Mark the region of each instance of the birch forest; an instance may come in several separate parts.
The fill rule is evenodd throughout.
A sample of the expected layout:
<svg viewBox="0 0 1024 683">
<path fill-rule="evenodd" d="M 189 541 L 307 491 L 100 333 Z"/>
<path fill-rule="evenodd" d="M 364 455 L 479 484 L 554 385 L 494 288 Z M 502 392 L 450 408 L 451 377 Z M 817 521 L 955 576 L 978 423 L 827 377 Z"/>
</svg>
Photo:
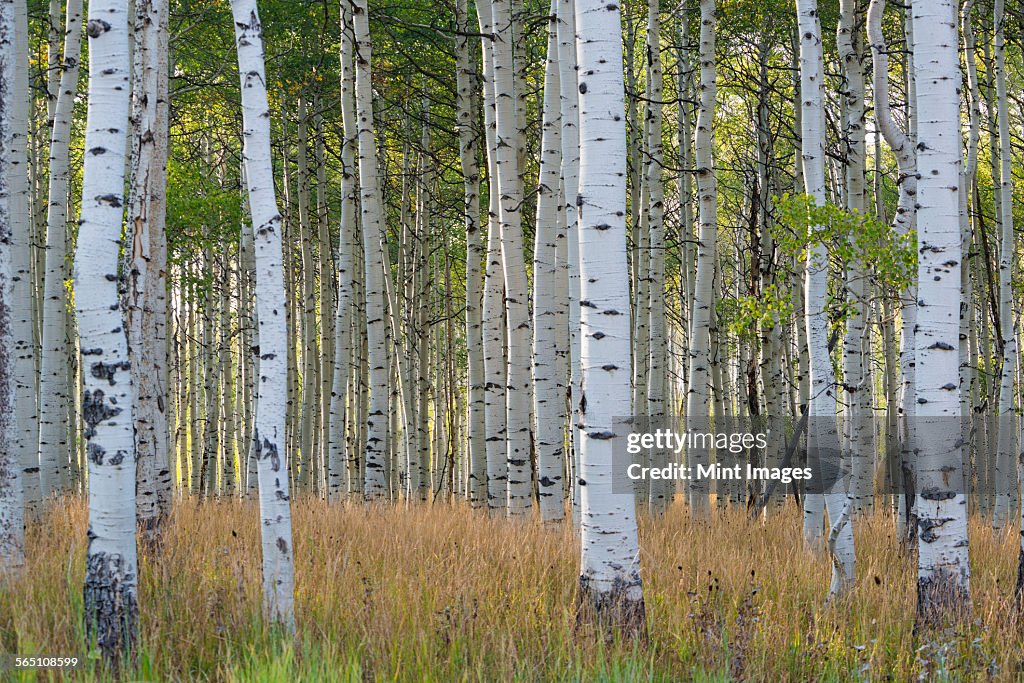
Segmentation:
<svg viewBox="0 0 1024 683">
<path fill-rule="evenodd" d="M 1024 250 L 1014 221 L 1024 210 L 1024 3 L 1008 0 L 0 0 L 0 679 L 16 681 L 671 681 L 1019 680 L 1024 662 L 1024 325 Z"/>
</svg>

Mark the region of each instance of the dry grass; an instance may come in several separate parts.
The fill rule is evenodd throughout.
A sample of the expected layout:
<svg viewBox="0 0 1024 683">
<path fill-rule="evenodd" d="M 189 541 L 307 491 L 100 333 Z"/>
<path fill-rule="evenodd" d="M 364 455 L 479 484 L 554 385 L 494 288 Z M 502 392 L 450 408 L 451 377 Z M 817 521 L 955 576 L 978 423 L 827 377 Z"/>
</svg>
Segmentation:
<svg viewBox="0 0 1024 683">
<path fill-rule="evenodd" d="M 650 637 L 646 645 L 604 641 L 589 630 L 576 630 L 574 608 L 578 550 L 571 531 L 492 519 L 461 506 L 368 509 L 357 505 L 329 507 L 318 501 L 297 502 L 294 509 L 298 640 L 286 645 L 261 625 L 258 533 L 255 504 L 247 502 L 183 503 L 176 505 L 162 552 L 141 558 L 142 648 L 134 680 L 406 680 L 410 681 L 687 680 L 1013 679 L 1024 660 L 1021 629 L 1010 600 L 1017 556 L 1015 532 L 996 537 L 978 521 L 972 527 L 974 621 L 942 633 L 913 636 L 914 569 L 893 539 L 891 520 L 882 515 L 858 522 L 858 582 L 851 596 L 828 607 L 821 605 L 828 586 L 827 560 L 802 550 L 797 512 L 791 509 L 765 523 L 749 524 L 741 512 L 720 515 L 707 524 L 691 520 L 680 506 L 661 519 L 642 521 L 642 558 Z M 86 512 L 83 500 L 64 500 L 28 533 L 29 565 L 24 577 L 0 589 L 0 651 L 23 654 L 81 654 L 80 619 Z M 104 678 L 95 667 L 74 676 L 86 680 Z"/>
</svg>

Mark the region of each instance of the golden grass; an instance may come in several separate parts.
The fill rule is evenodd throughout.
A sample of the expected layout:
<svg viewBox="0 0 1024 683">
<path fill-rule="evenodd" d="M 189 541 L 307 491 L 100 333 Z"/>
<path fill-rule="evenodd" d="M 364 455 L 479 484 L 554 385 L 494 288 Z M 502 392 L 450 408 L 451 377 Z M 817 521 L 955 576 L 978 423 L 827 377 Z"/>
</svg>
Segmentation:
<svg viewBox="0 0 1024 683">
<path fill-rule="evenodd" d="M 579 550 L 570 530 L 494 519 L 460 505 L 377 508 L 299 500 L 294 507 L 298 639 L 286 645 L 261 626 L 257 511 L 254 503 L 234 501 L 198 503 L 186 499 L 175 506 L 162 551 L 141 557 L 142 645 L 134 680 L 406 680 L 410 681 L 689 680 L 1014 679 L 1024 659 L 1021 629 L 1011 599 L 1017 560 L 1017 533 L 994 535 L 978 520 L 972 526 L 974 620 L 943 633 L 913 636 L 915 570 L 893 538 L 891 519 L 882 514 L 857 522 L 858 580 L 852 595 L 826 607 L 828 560 L 802 549 L 799 515 L 791 508 L 763 523 L 748 523 L 741 511 L 720 514 L 708 522 L 692 521 L 680 505 L 660 519 L 642 519 L 642 562 L 650 638 L 646 645 L 605 641 L 587 628 L 577 630 L 574 607 Z M 0 590 L 0 653 L 67 655 L 82 653 L 80 621 L 86 514 L 84 501 L 71 497 L 56 504 L 43 521 L 29 528 L 27 572 Z M 68 678 L 94 681 L 105 676 L 95 665 Z"/>
</svg>

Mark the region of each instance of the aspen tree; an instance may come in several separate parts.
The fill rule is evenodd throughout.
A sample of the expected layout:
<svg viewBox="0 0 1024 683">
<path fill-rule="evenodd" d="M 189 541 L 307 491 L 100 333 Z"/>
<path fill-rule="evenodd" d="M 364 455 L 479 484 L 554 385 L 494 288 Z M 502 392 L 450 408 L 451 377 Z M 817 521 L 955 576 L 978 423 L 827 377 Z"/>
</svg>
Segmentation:
<svg viewBox="0 0 1024 683">
<path fill-rule="evenodd" d="M 648 97 L 645 116 L 647 128 L 648 150 L 645 173 L 648 201 L 646 205 L 647 227 L 649 233 L 648 258 L 640 264 L 647 272 L 649 302 L 648 306 L 649 358 L 642 359 L 648 370 L 646 395 L 641 397 L 653 426 L 660 427 L 665 415 L 667 343 L 665 268 L 664 188 L 663 181 L 663 110 L 663 75 L 661 58 L 659 0 L 648 0 L 647 58 L 648 70 Z M 657 480 L 650 483 L 650 506 L 653 511 L 663 510 L 671 496 L 667 480 Z M 660 467 L 669 463 L 661 456 L 651 464 Z"/>
<path fill-rule="evenodd" d="M 131 375 L 125 323 L 118 297 L 118 272 L 124 204 L 124 182 L 130 99 L 129 17 L 127 0 L 91 1 L 86 32 L 89 36 L 90 72 L 83 168 L 81 215 L 74 264 L 75 306 L 77 312 L 84 380 L 82 412 L 86 427 L 89 479 L 89 525 L 84 592 L 84 619 L 86 639 L 96 643 L 106 660 L 116 663 L 131 656 L 138 633 L 135 462 Z"/>
<path fill-rule="evenodd" d="M 533 333 L 534 429 L 538 468 L 538 488 L 541 518 L 548 522 L 560 521 L 564 517 L 563 466 L 565 435 L 565 378 L 558 375 L 556 361 L 557 346 L 565 341 L 557 326 L 560 319 L 557 300 L 559 235 L 564 236 L 560 207 L 561 189 L 561 134 L 557 31 L 557 0 L 553 0 L 551 8 L 544 87 L 544 107 L 542 128 L 541 159 L 533 265 L 534 280 Z"/>
<path fill-rule="evenodd" d="M 977 85 L 976 49 L 971 20 L 973 0 L 965 0 L 961 10 L 961 20 L 966 71 L 968 115 L 966 125 L 967 131 L 967 152 L 961 175 L 960 204 L 961 253 L 970 257 L 973 235 L 970 197 L 972 188 L 976 182 L 978 153 L 980 137 L 980 108 Z M 961 424 L 962 438 L 968 449 L 966 456 L 970 457 L 974 433 L 977 425 L 973 408 L 978 382 L 975 366 L 977 354 L 972 348 L 971 338 L 975 325 L 974 287 L 969 261 L 961 270 L 960 348 Z M 975 495 L 979 511 L 987 512 L 985 504 L 991 486 L 987 480 L 985 453 L 975 451 L 976 470 L 978 474 Z"/>
<path fill-rule="evenodd" d="M 134 395 L 135 434 L 138 519 L 148 540 L 155 539 L 171 502 L 171 479 L 169 435 L 166 399 L 169 387 L 166 346 L 167 323 L 166 172 L 168 149 L 168 6 L 166 0 L 136 0 L 134 22 L 134 79 L 132 106 L 132 142 L 133 170 L 128 211 L 131 248 L 126 251 L 126 309 Z"/>
<path fill-rule="evenodd" d="M 331 393 L 327 483 L 329 500 L 337 500 L 342 492 L 347 468 L 347 451 L 346 428 L 349 419 L 347 409 L 347 397 L 350 374 L 349 358 L 353 339 L 352 325 L 355 309 L 354 303 L 355 251 L 357 205 L 356 164 L 356 148 L 358 144 L 355 108 L 355 90 L 353 52 L 354 36 L 352 30 L 351 5 L 343 1 L 341 5 L 341 106 L 343 130 L 342 149 L 341 211 L 337 255 L 337 299 L 335 313 L 335 354 Z"/>
<path fill-rule="evenodd" d="M 836 414 L 835 376 L 830 357 L 827 307 L 828 254 L 823 244 L 816 243 L 808 249 L 805 279 L 805 321 L 810 360 L 810 397 L 809 416 L 813 422 L 808 444 L 817 454 L 833 461 L 824 463 L 826 469 L 835 469 L 839 445 L 835 422 Z M 821 206 L 826 202 L 824 156 L 823 74 L 821 32 L 816 0 L 796 0 L 800 39 L 801 110 L 803 172 L 806 192 Z M 831 527 L 828 539 L 834 562 L 829 596 L 844 592 L 854 579 L 854 556 L 852 528 L 849 522 L 849 502 L 840 482 L 823 482 L 826 492 L 805 494 L 804 535 L 813 546 L 821 536 L 822 513 L 827 510 Z"/>
<path fill-rule="evenodd" d="M 580 524 L 579 450 L 580 436 L 577 420 L 575 416 L 580 396 L 581 370 L 579 243 L 579 230 L 577 206 L 580 148 L 579 141 L 579 95 L 577 83 L 575 0 L 559 0 L 557 15 L 557 27 L 560 98 L 561 105 L 562 181 L 565 199 L 564 204 L 567 244 L 568 307 L 567 318 L 569 330 L 569 441 L 571 452 L 567 467 L 571 475 L 572 512 L 574 527 L 578 529 Z"/>
<path fill-rule="evenodd" d="M 871 434 L 870 430 L 871 390 L 870 376 L 865 362 L 868 331 L 867 324 L 867 274 L 856 255 L 847 266 L 845 287 L 854 311 L 848 320 L 844 346 L 844 386 L 846 393 L 845 437 L 851 474 L 850 493 L 854 513 L 862 513 L 870 506 L 872 481 Z M 837 44 L 842 64 L 846 118 L 844 124 L 846 158 L 844 183 L 847 209 L 858 214 L 864 214 L 866 210 L 865 79 L 861 33 L 861 14 L 856 0 L 841 0 Z M 852 244 L 856 235 L 847 237 Z"/>
<path fill-rule="evenodd" d="M 499 214 L 500 194 L 497 178 L 496 151 L 496 103 L 495 84 L 492 66 L 494 47 L 490 37 L 494 30 L 490 2 L 481 2 L 477 8 L 480 31 L 485 37 L 482 41 L 482 75 L 488 191 L 488 226 L 482 311 L 483 323 L 483 352 L 484 356 L 487 486 L 488 508 L 494 512 L 507 506 L 507 425 L 506 400 L 507 375 L 506 354 L 507 350 L 506 319 L 504 311 L 504 278 L 502 258 Z"/>
<path fill-rule="evenodd" d="M 12 276 L 17 266 L 12 261 L 16 254 L 12 216 L 13 175 L 25 171 L 22 165 L 12 165 L 15 116 L 27 112 L 14 103 L 17 64 L 23 57 L 16 34 L 17 24 L 14 0 L 1 0 L 0 5 L 0 249 L 0 439 L 3 444 L 0 448 L 0 575 L 18 571 L 24 566 L 24 500 L 18 450 L 16 446 L 20 431 L 15 418 L 17 355 L 13 309 L 14 282 Z"/>
<path fill-rule="evenodd" d="M 11 88 L 10 129 L 10 156 L 7 161 L 9 173 L 9 213 L 11 224 L 12 296 L 10 305 L 13 329 L 15 399 L 13 409 L 17 430 L 12 442 L 17 460 L 26 513 L 34 512 L 40 500 L 38 442 L 38 403 L 36 361 L 39 348 L 34 332 L 34 292 L 31 268 L 32 237 L 31 198 L 27 143 L 29 111 L 28 42 L 28 22 L 26 0 L 13 0 L 13 47 L 15 57 Z"/>
<path fill-rule="evenodd" d="M 966 496 L 963 487 L 960 434 L 959 371 L 959 328 L 961 245 L 958 198 L 962 158 L 959 110 L 960 88 L 956 5 L 950 0 L 913 3 L 914 66 L 917 85 L 919 190 L 918 329 L 915 339 L 917 420 L 916 443 L 919 449 L 917 470 L 918 558 L 918 618 L 926 621 L 969 609 L 969 576 Z"/>
<path fill-rule="evenodd" d="M 388 415 L 388 355 L 386 343 L 386 300 L 383 245 L 384 231 L 383 200 L 379 183 L 376 140 L 374 129 L 371 72 L 372 49 L 366 0 L 341 0 L 351 3 L 354 41 L 356 121 L 357 126 L 361 224 L 363 237 L 366 323 L 369 369 L 369 400 L 366 426 L 364 467 L 365 471 L 364 494 L 370 501 L 387 495 L 386 457 L 389 432 Z"/>
<path fill-rule="evenodd" d="M 700 0 L 701 21 L 699 55 L 699 100 L 695 140 L 696 179 L 699 214 L 697 261 L 689 339 L 689 361 L 686 410 L 688 429 L 697 429 L 706 424 L 712 412 L 712 376 L 718 363 L 716 354 L 712 354 L 711 341 L 713 323 L 712 308 L 714 296 L 718 233 L 717 216 L 717 181 L 714 171 L 714 134 L 713 127 L 716 93 L 716 63 L 715 58 L 716 0 Z M 689 503 L 696 516 L 707 515 L 709 501 L 707 480 L 691 481 Z M 692 448 L 687 451 L 687 465 L 693 467 L 709 463 L 709 454 L 706 449 Z"/>
<path fill-rule="evenodd" d="M 259 391 L 253 442 L 258 471 L 264 614 L 269 620 L 294 633 L 294 572 L 288 466 L 284 461 L 287 338 L 285 319 L 285 297 L 282 262 L 282 221 L 275 195 L 270 140 L 270 120 L 267 99 L 262 30 L 255 0 L 231 0 L 241 82 L 245 174 L 255 242 L 257 320 L 260 346 Z"/>
<path fill-rule="evenodd" d="M 890 104 L 888 64 L 888 50 L 882 31 L 882 20 L 886 0 L 871 0 L 867 14 L 867 31 L 872 52 L 872 85 L 876 123 L 884 139 L 897 158 L 899 197 L 893 221 L 894 231 L 900 236 L 905 236 L 915 229 L 916 223 L 918 181 L 916 151 L 908 131 L 904 132 L 895 123 Z M 902 295 L 901 317 L 900 368 L 901 386 L 900 397 L 901 428 L 899 477 L 904 479 L 904 468 L 912 468 L 913 464 L 913 416 L 916 409 L 914 398 L 916 392 L 915 381 L 914 340 L 917 307 L 916 286 L 912 283 Z M 905 508 L 897 523 L 905 524 L 908 515 Z M 900 505 L 905 505 L 905 497 L 900 496 Z M 910 102 L 911 112 L 916 103 Z"/>
<path fill-rule="evenodd" d="M 490 0 L 490 18 L 494 37 L 490 64 L 493 76 L 495 129 L 494 163 L 499 196 L 498 213 L 500 227 L 502 267 L 504 276 L 507 337 L 506 432 L 507 464 L 507 513 L 512 516 L 527 514 L 531 506 L 530 434 L 530 415 L 532 385 L 530 375 L 530 323 L 528 307 L 526 271 L 524 262 L 521 208 L 523 197 L 518 155 L 521 136 L 516 114 L 514 43 L 517 18 L 512 11 L 511 0 Z"/>
<path fill-rule="evenodd" d="M 996 87 L 996 116 L 998 127 L 999 181 L 998 194 L 999 222 L 1001 233 L 998 267 L 999 271 L 999 337 L 1002 356 L 997 410 L 998 434 L 995 470 L 997 496 L 992 522 L 994 528 L 1000 529 L 1008 523 L 1012 514 L 1009 490 L 1015 473 L 1014 456 L 1018 434 L 1014 404 L 1014 383 L 1018 361 L 1017 336 L 1014 321 L 1012 283 L 1016 261 L 1012 199 L 1011 148 L 1005 52 L 1005 0 L 994 0 L 994 39 L 993 43 L 994 75 Z"/>
<path fill-rule="evenodd" d="M 317 406 L 318 420 L 315 429 L 317 448 L 315 455 L 318 463 L 318 493 L 324 500 L 328 499 L 327 488 L 331 395 L 333 381 L 335 354 L 336 295 L 338 291 L 336 281 L 336 259 L 332 245 L 327 196 L 329 190 L 326 161 L 326 144 L 321 100 L 317 92 L 314 98 L 314 159 L 316 173 L 317 252 L 319 315 L 318 402 Z M 351 290 L 350 284 L 346 284 L 346 297 Z"/>
<path fill-rule="evenodd" d="M 968 339 L 968 344 L 961 344 L 961 386 L 968 388 L 961 399 L 961 415 L 971 415 L 965 422 L 966 431 L 965 441 L 970 447 L 973 434 L 980 431 L 975 444 L 976 464 L 978 469 L 977 496 L 982 514 L 990 512 L 988 505 L 993 488 L 990 452 L 983 444 L 985 416 L 976 415 L 973 407 L 976 403 L 980 382 L 975 367 L 978 357 L 978 340 L 976 310 L 973 298 L 973 280 L 970 266 L 962 268 L 961 340 Z M 976 238 L 971 208 L 976 208 L 978 202 L 970 201 L 977 183 L 980 138 L 981 102 L 978 80 L 976 41 L 971 19 L 973 0 L 965 0 L 962 10 L 962 31 L 969 103 L 968 118 L 967 152 L 964 166 L 961 202 L 962 253 L 968 255 Z"/>
<path fill-rule="evenodd" d="M 465 206 L 464 217 L 467 244 L 466 259 L 466 325 L 468 405 L 467 421 L 469 473 L 469 497 L 474 506 L 485 506 L 487 486 L 484 365 L 482 326 L 483 267 L 485 248 L 480 220 L 480 173 L 478 159 L 478 133 L 474 125 L 477 81 L 477 74 L 470 50 L 468 0 L 456 0 L 456 23 L 460 33 L 456 40 L 456 114 Z"/>
<path fill-rule="evenodd" d="M 315 266 L 313 255 L 313 230 L 310 212 L 309 186 L 311 178 L 309 167 L 309 131 L 308 98 L 302 95 L 298 100 L 299 114 L 297 130 L 297 213 L 299 232 L 301 292 L 301 313 L 299 317 L 302 349 L 301 378 L 300 476 L 297 487 L 310 487 L 314 485 L 312 474 L 315 462 L 315 426 L 318 420 L 317 411 L 320 402 L 317 393 L 320 387 L 318 351 L 317 344 Z"/>
<path fill-rule="evenodd" d="M 73 108 L 78 83 L 82 22 L 82 0 L 69 0 L 66 7 L 65 39 L 59 84 L 55 105 L 50 139 L 49 178 L 45 241 L 45 275 L 42 300 L 41 349 L 39 376 L 39 479 L 41 497 L 46 498 L 61 490 L 61 477 L 66 475 L 70 453 L 68 443 L 68 407 L 71 399 L 67 394 L 69 361 L 66 321 L 68 300 L 66 294 L 66 251 L 68 215 L 69 149 Z"/>
<path fill-rule="evenodd" d="M 619 420 L 631 414 L 629 307 L 629 272 L 626 255 L 626 204 L 624 94 L 619 5 L 592 0 L 579 0 L 576 4 L 577 45 L 579 65 L 580 118 L 579 241 L 581 284 L 581 349 L 582 383 L 578 416 L 580 427 L 581 547 L 580 599 L 584 609 L 593 611 L 597 618 L 631 636 L 645 631 L 644 601 L 639 570 L 639 553 L 634 496 L 628 482 L 621 481 L 622 490 L 615 490 L 612 457 L 615 429 L 627 428 Z"/>
</svg>

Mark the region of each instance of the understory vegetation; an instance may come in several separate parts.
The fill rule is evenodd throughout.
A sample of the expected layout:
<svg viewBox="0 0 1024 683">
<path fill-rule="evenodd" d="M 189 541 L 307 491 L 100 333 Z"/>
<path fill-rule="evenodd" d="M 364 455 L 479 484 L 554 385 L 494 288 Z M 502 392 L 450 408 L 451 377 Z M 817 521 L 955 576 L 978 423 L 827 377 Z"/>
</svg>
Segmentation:
<svg viewBox="0 0 1024 683">
<path fill-rule="evenodd" d="M 606 640 L 575 621 L 579 547 L 570 526 L 550 527 L 489 517 L 464 505 L 382 507 L 300 500 L 294 506 L 297 635 L 294 641 L 266 630 L 260 615 L 260 561 L 256 504 L 248 501 L 184 499 L 175 505 L 160 549 L 140 549 L 141 649 L 129 680 L 304 681 L 813 680 L 1013 679 L 1024 658 L 1020 619 L 1009 598 L 1015 575 L 1016 527 L 997 533 L 975 518 L 971 527 L 973 618 L 951 632 L 914 634 L 916 568 L 891 534 L 892 520 L 882 512 L 857 523 L 858 577 L 850 593 L 823 608 L 830 573 L 827 556 L 804 549 L 796 506 L 752 523 L 740 507 L 698 522 L 677 502 L 662 517 L 640 517 L 641 551 L 648 616 L 647 641 Z M 81 592 L 87 507 L 80 498 L 70 496 L 27 530 L 27 572 L 0 591 L 0 650 L 28 654 L 82 654 Z M 108 680 L 96 657 L 72 674 L 20 672 L 13 680 Z"/>
</svg>

